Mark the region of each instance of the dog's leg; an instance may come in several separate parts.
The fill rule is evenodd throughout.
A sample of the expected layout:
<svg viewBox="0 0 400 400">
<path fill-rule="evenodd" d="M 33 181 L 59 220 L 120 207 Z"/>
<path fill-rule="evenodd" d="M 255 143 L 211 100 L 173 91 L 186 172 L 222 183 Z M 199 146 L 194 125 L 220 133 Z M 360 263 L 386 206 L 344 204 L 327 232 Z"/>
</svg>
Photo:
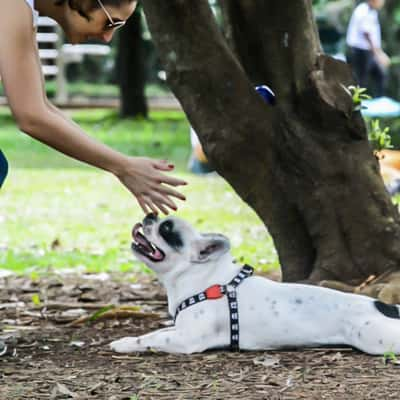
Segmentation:
<svg viewBox="0 0 400 400">
<path fill-rule="evenodd" d="M 203 351 L 207 348 L 204 343 L 200 343 L 200 340 L 194 342 L 189 336 L 185 335 L 175 327 L 171 327 L 169 328 L 161 329 L 139 337 L 126 337 L 113 342 L 110 345 L 111 349 L 119 353 L 143 352 L 153 350 L 171 353 L 181 353 L 190 354 L 190 353 Z"/>
</svg>

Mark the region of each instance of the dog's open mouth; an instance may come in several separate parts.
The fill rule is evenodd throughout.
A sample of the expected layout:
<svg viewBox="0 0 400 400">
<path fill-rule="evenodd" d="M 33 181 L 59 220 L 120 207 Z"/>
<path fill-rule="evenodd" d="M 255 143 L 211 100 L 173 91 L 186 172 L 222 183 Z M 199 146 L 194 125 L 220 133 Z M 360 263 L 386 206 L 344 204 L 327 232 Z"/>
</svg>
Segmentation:
<svg viewBox="0 0 400 400">
<path fill-rule="evenodd" d="M 134 226 L 132 233 L 133 240 L 132 245 L 133 250 L 148 258 L 154 262 L 159 262 L 165 259 L 165 253 L 155 245 L 148 240 L 140 230 L 142 228 L 142 224 L 139 223 Z"/>
</svg>

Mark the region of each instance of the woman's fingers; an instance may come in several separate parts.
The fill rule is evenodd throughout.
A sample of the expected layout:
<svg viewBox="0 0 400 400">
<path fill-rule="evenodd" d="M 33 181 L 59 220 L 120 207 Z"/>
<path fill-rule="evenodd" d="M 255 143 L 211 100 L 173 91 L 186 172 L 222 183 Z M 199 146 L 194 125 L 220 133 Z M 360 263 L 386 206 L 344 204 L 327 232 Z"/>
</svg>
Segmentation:
<svg viewBox="0 0 400 400">
<path fill-rule="evenodd" d="M 159 174 L 155 179 L 156 179 L 158 183 L 164 183 L 168 185 L 176 187 L 179 186 L 183 186 L 187 185 L 187 182 L 181 179 L 175 178 L 174 177 L 163 174 Z"/>
<path fill-rule="evenodd" d="M 150 213 L 154 213 L 158 215 L 159 211 L 156 206 L 152 200 L 149 196 L 138 196 L 137 199 L 143 211 L 146 215 Z M 161 208 L 160 209 L 161 211 L 165 213 Z M 167 213 L 168 215 L 168 211 L 167 209 Z"/>
<path fill-rule="evenodd" d="M 157 191 L 163 195 L 172 196 L 183 201 L 187 200 L 186 199 L 186 197 L 184 195 L 177 191 L 167 186 L 158 184 L 153 186 L 153 189 Z"/>
<path fill-rule="evenodd" d="M 136 196 L 139 204 L 145 214 L 152 212 L 158 215 L 159 210 L 163 213 L 167 215 L 169 214 L 168 208 L 177 211 L 177 206 L 175 202 L 167 196 L 173 195 L 168 193 L 171 191 L 174 192 L 172 189 L 165 188 L 160 185 L 150 189 L 147 193 Z M 181 196 L 177 191 L 176 193 L 178 198 Z"/>
<path fill-rule="evenodd" d="M 156 172 L 157 170 L 170 172 L 174 169 L 174 165 L 170 163 L 166 160 L 150 160 L 150 165 L 156 170 L 154 176 L 152 173 L 154 179 L 159 183 L 164 183 L 173 186 L 180 186 L 187 185 L 187 182 L 181 179 L 176 178 L 159 172 Z M 149 159 L 146 160 L 149 161 Z"/>
<path fill-rule="evenodd" d="M 151 195 L 152 201 L 157 204 L 158 208 L 161 204 L 163 207 L 164 205 L 175 211 L 177 210 L 177 206 L 174 201 L 167 196 L 162 193 L 159 193 L 158 191 L 154 191 L 149 195 Z"/>
<path fill-rule="evenodd" d="M 174 169 L 175 168 L 174 164 L 170 162 L 167 160 L 154 160 L 153 165 L 153 167 L 159 170 L 166 171 L 170 171 Z"/>
<path fill-rule="evenodd" d="M 168 209 L 161 204 L 157 204 L 158 208 L 164 213 L 162 214 L 168 215 L 169 213 Z"/>
<path fill-rule="evenodd" d="M 130 158 L 132 169 L 126 168 L 124 174 L 119 176 L 120 179 L 125 185 L 136 197 L 138 202 L 144 213 L 148 213 L 152 212 L 157 214 L 160 211 L 165 214 L 169 214 L 169 209 L 176 211 L 177 206 L 171 197 L 182 200 L 186 200 L 185 196 L 172 188 L 183 185 L 187 185 L 186 181 L 169 176 L 160 171 L 172 171 L 173 165 L 164 160 L 154 160 L 146 158 Z"/>
<path fill-rule="evenodd" d="M 151 199 L 148 199 L 147 204 L 148 206 L 151 210 L 151 212 L 157 215 L 158 215 L 159 211 L 153 203 Z M 158 208 L 163 212 L 164 212 L 159 206 Z M 146 214 L 148 214 L 147 212 Z M 168 212 L 167 213 L 168 215 Z"/>
<path fill-rule="evenodd" d="M 143 197 L 141 196 L 136 196 L 138 202 L 143 211 L 146 215 L 149 213 L 146 202 L 145 201 Z"/>
</svg>

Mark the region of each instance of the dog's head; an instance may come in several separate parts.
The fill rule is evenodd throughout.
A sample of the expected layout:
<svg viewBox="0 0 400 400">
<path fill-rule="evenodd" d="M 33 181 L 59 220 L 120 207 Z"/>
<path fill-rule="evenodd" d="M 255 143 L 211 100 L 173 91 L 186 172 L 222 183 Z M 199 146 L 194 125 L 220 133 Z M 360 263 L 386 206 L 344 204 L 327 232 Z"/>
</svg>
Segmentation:
<svg viewBox="0 0 400 400">
<path fill-rule="evenodd" d="M 144 218 L 143 222 L 135 225 L 132 232 L 133 241 L 132 245 L 132 249 L 136 257 L 157 273 L 169 272 L 173 270 L 177 272 L 182 272 L 194 264 L 202 264 L 216 261 L 223 255 L 229 251 L 230 247 L 229 239 L 220 234 L 202 234 L 198 232 L 189 224 L 185 221 L 176 217 L 168 217 L 160 220 L 155 214 L 150 214 Z"/>
</svg>

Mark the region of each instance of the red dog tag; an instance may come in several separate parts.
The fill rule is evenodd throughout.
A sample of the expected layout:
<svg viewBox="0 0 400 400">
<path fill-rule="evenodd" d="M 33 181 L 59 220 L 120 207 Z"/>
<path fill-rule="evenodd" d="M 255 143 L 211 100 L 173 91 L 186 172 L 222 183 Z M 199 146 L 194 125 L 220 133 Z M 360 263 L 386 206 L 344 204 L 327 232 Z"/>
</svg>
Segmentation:
<svg viewBox="0 0 400 400">
<path fill-rule="evenodd" d="M 214 285 L 205 290 L 206 298 L 209 299 L 218 299 L 224 296 L 224 295 L 221 290 L 221 286 L 219 285 Z"/>
</svg>

